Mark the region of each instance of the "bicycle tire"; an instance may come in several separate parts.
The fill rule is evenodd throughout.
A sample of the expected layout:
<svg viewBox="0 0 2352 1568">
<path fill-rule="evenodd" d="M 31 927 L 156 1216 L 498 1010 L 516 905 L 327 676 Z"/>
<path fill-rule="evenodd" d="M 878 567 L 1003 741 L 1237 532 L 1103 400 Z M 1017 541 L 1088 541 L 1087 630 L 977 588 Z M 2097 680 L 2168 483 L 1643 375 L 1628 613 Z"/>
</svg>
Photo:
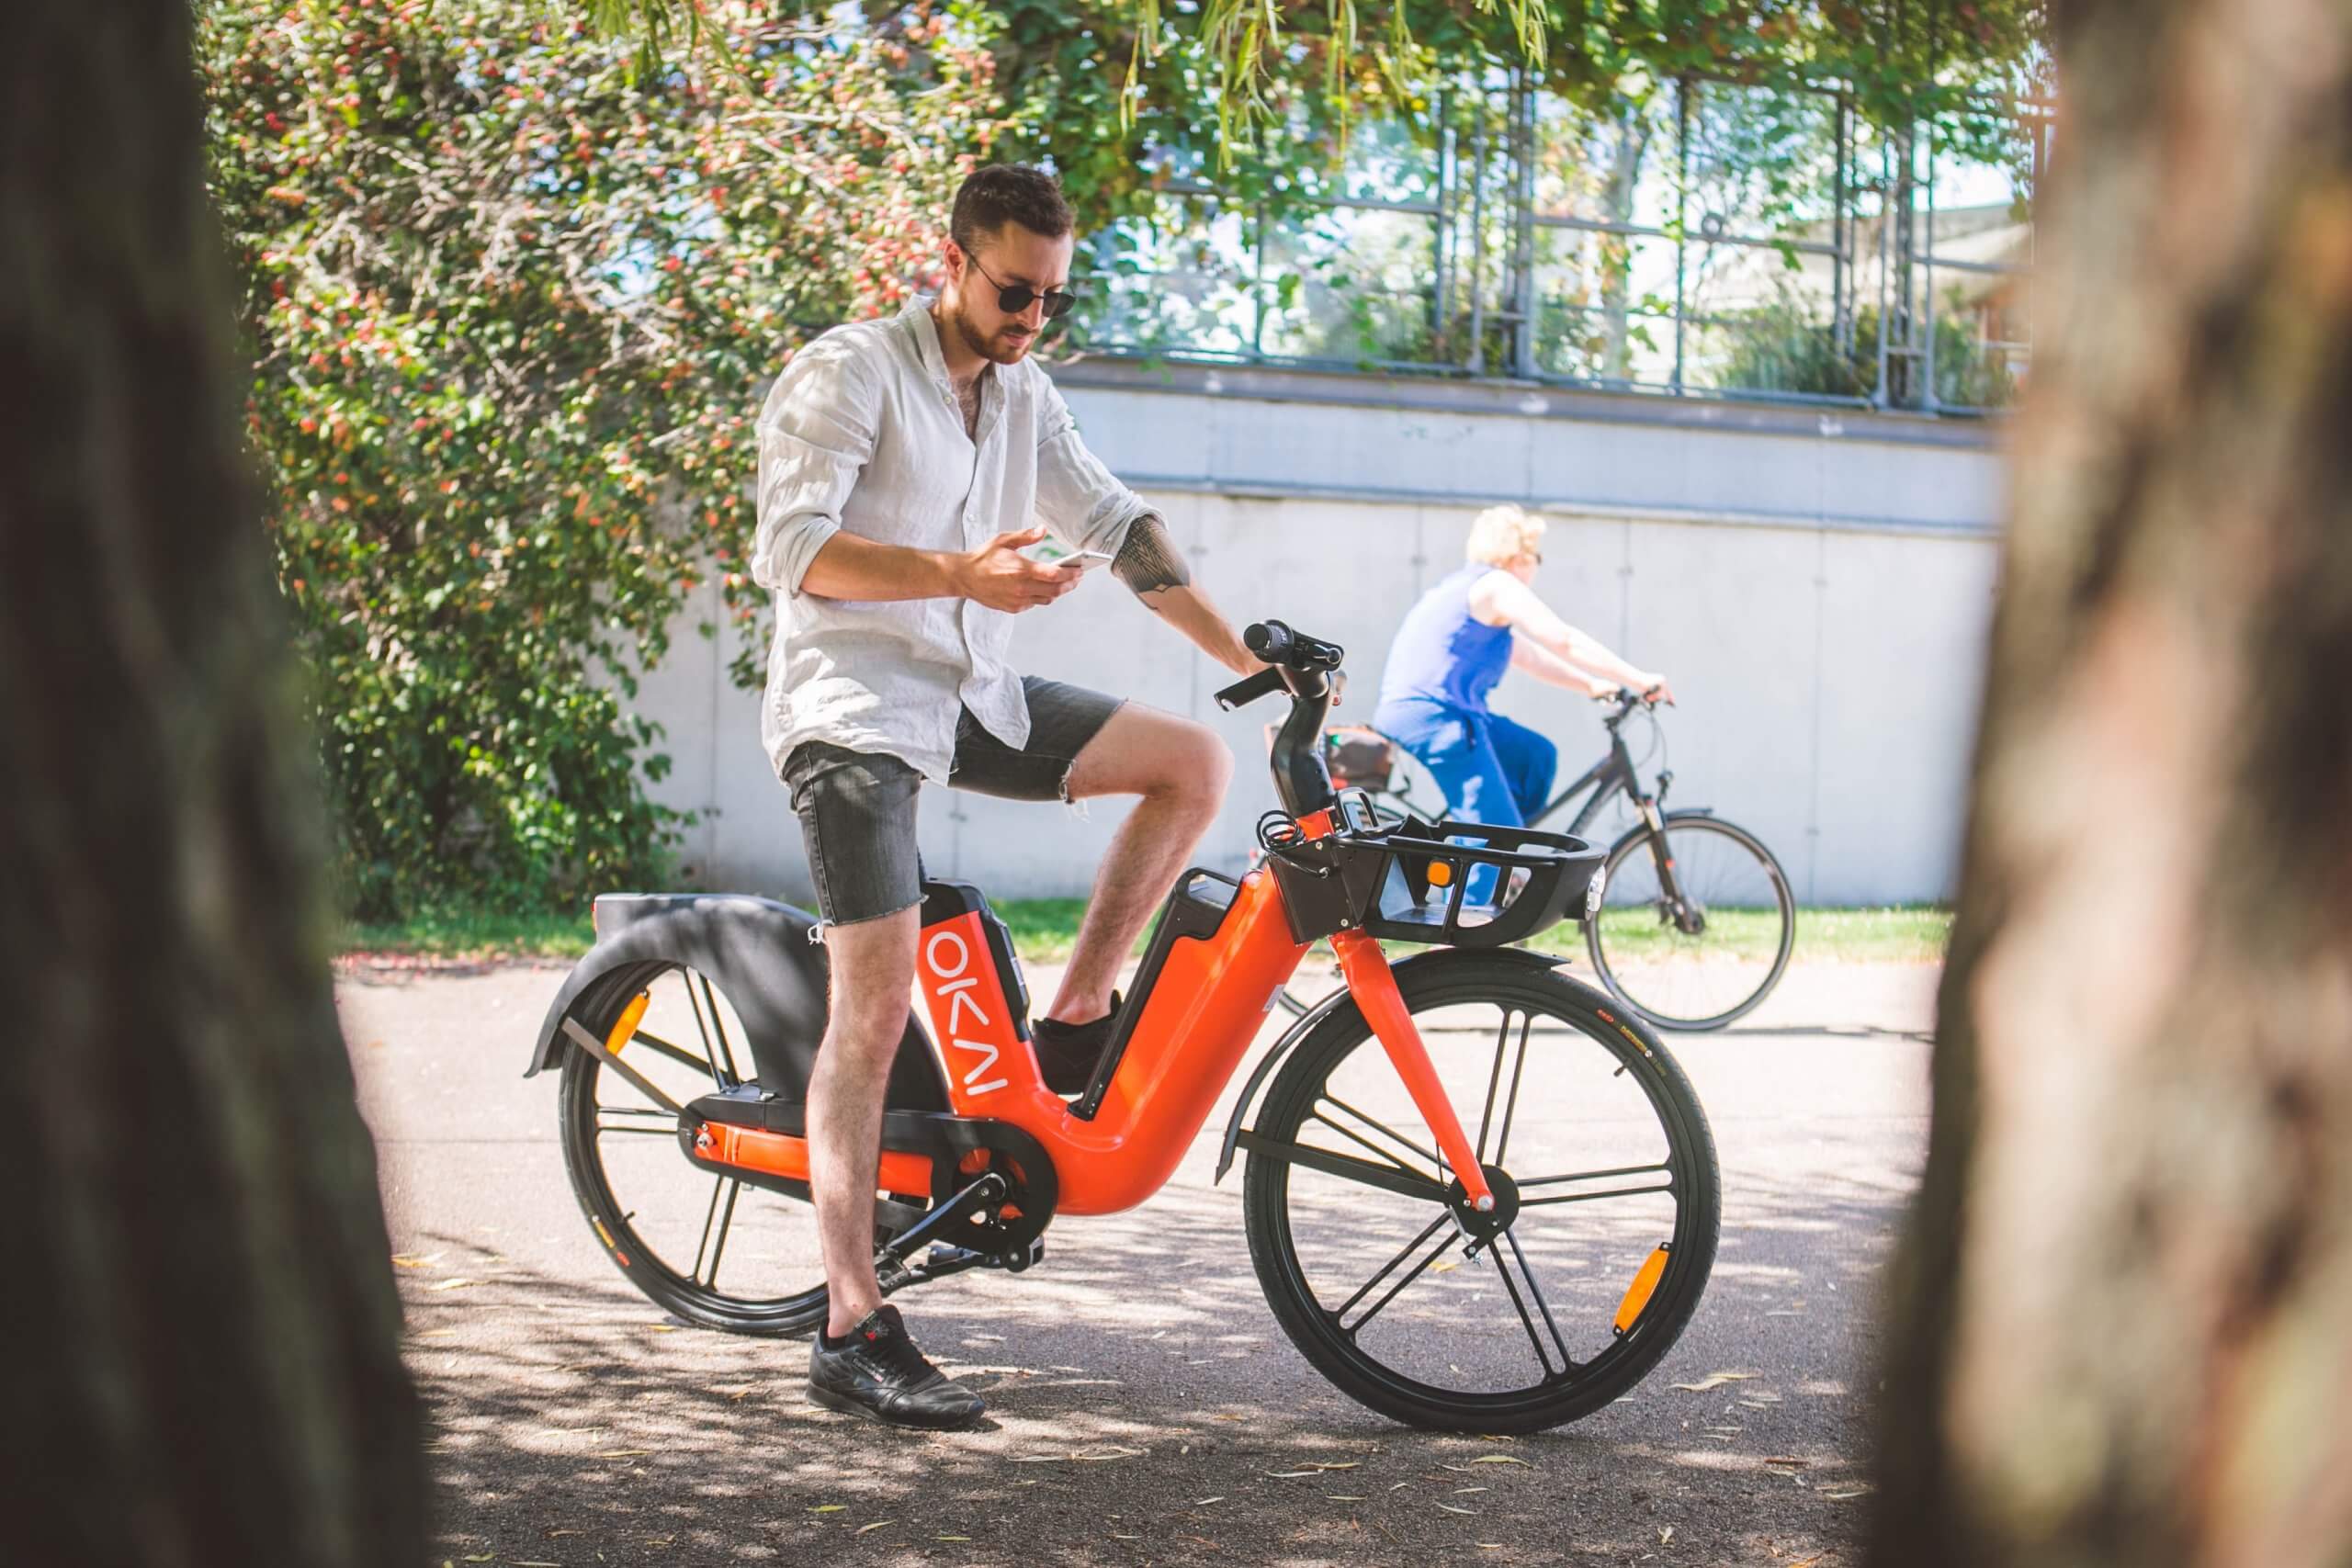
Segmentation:
<svg viewBox="0 0 2352 1568">
<path fill-rule="evenodd" d="M 812 1204 L 695 1168 L 676 1143 L 646 1136 L 644 1159 L 629 1154 L 633 1182 L 675 1183 L 678 1191 L 710 1190 L 709 1204 L 695 1258 L 682 1272 L 683 1244 L 666 1245 L 648 1235 L 642 1200 L 630 1202 L 616 1188 L 609 1134 L 640 1129 L 606 1127 L 605 1117 L 623 1113 L 644 1120 L 647 1133 L 660 1130 L 660 1118 L 634 1106 L 614 1106 L 599 1100 L 610 1089 L 650 1105 L 618 1073 L 606 1074 L 600 1060 L 577 1048 L 567 1050 L 561 1072 L 558 1112 L 564 1163 L 575 1197 L 610 1259 L 633 1286 L 673 1315 L 690 1324 L 752 1337 L 805 1337 L 823 1323 L 830 1297 L 819 1264 L 812 1281 L 772 1294 L 721 1288 L 719 1281 L 738 1214 L 761 1216 L 761 1228 L 789 1238 L 769 1254 L 815 1256 L 816 1219 Z M 658 965 L 627 978 L 635 983 L 605 987 L 576 1014 L 585 1030 L 605 1039 L 637 995 L 659 996 L 668 980 L 689 988 L 701 980 L 717 1013 L 717 993 L 695 972 L 680 965 Z M 682 1099 L 712 1087 L 707 1080 L 697 1089 L 675 1079 L 662 1085 Z M 715 1224 L 719 1226 L 706 1277 L 705 1258 Z M 675 1169 L 665 1177 L 662 1156 Z"/>
<path fill-rule="evenodd" d="M 1653 1236 L 1664 1227 L 1662 1271 L 1623 1330 L 1592 1317 L 1618 1277 L 1574 1261 L 1551 1271 L 1564 1306 L 1556 1314 L 1518 1238 L 1523 1229 L 1538 1258 L 1559 1241 L 1520 1210 L 1505 1235 L 1567 1371 L 1555 1371 L 1520 1294 L 1510 1294 L 1544 1374 L 1514 1387 L 1510 1363 L 1527 1360 L 1526 1349 L 1501 1346 L 1474 1371 L 1459 1345 L 1490 1346 L 1487 1318 L 1510 1323 L 1477 1293 L 1462 1294 L 1483 1275 L 1437 1285 L 1465 1316 L 1440 1318 L 1367 1346 L 1367 1325 L 1421 1280 L 1444 1273 L 1434 1252 L 1351 1326 L 1346 1314 L 1405 1259 L 1402 1252 L 1335 1311 L 1327 1304 L 1364 1260 L 1360 1249 L 1347 1269 L 1323 1263 L 1352 1249 L 1347 1230 L 1376 1223 L 1362 1207 L 1366 1199 L 1403 1209 L 1406 1226 L 1424 1213 L 1450 1223 L 1453 1211 L 1424 1200 L 1404 1199 L 1298 1166 L 1261 1143 L 1296 1144 L 1326 1102 L 1346 1110 L 1365 1131 L 1382 1124 L 1329 1092 L 1335 1077 L 1360 1060 L 1372 1075 L 1395 1076 L 1355 1001 L 1344 1001 L 1301 1043 L 1276 1077 L 1257 1120 L 1244 1185 L 1246 1228 L 1254 1265 L 1270 1306 L 1293 1345 L 1334 1385 L 1364 1406 L 1414 1427 L 1518 1434 L 1556 1427 L 1603 1408 L 1655 1369 L 1695 1313 L 1712 1267 L 1720 1226 L 1720 1178 L 1711 1132 L 1690 1085 L 1664 1045 L 1634 1021 L 1619 1018 L 1597 990 L 1509 953 L 1460 952 L 1401 976 L 1402 991 L 1442 1070 L 1460 1076 L 1465 1064 L 1450 1009 L 1501 1009 L 1503 1021 L 1488 1085 L 1476 1140 L 1483 1156 L 1513 1015 L 1526 1014 L 1511 1091 L 1493 1152 L 1505 1153 L 1523 1085 L 1553 1085 L 1592 1142 L 1661 1143 L 1668 1185 L 1640 1189 L 1641 1194 L 1671 1193 L 1669 1227 L 1649 1204 L 1635 1218 L 1590 1221 L 1597 1247 L 1625 1246 L 1613 1233 Z M 1654 1141 L 1631 1118 L 1602 1121 L 1577 1074 L 1601 1084 L 1612 1109 L 1645 1106 L 1657 1132 Z M 1557 1042 L 1546 1031 L 1544 1071 L 1523 1079 L 1534 1019 L 1562 1025 Z M 1299 1213 L 1317 1224 L 1334 1217 L 1340 1243 L 1309 1242 L 1314 1258 L 1302 1257 Z M 1600 1351 L 1577 1363 L 1556 1320 L 1567 1316 Z M 1457 1382 L 1499 1382 L 1495 1388 L 1443 1387 L 1404 1359 L 1423 1360 Z M 1544 1179 L 1517 1170 L 1535 1186 L 1622 1175 L 1616 1168 Z M 1554 1159 L 1570 1140 L 1551 1123 L 1535 1160 Z M 1336 1204 L 1298 1190 L 1301 1171 L 1338 1194 Z M 1598 1193 L 1538 1200 L 1554 1205 L 1637 1194 Z M 1488 1250 L 1508 1287 L 1512 1282 L 1498 1239 Z M 1477 1101 L 1454 1096 L 1467 1127 Z M 1317 1274 L 1338 1274 L 1339 1285 L 1318 1288 Z"/>
<path fill-rule="evenodd" d="M 1776 926 L 1769 939 L 1770 958 L 1751 985 L 1712 992 L 1697 1011 L 1679 1010 L 1669 1002 L 1666 979 L 1626 973 L 1637 961 L 1629 950 L 1639 941 L 1654 941 L 1645 929 L 1639 939 L 1617 918 L 1628 906 L 1615 901 L 1636 888 L 1636 906 L 1655 909 L 1659 927 L 1670 925 L 1673 918 L 1659 897 L 1639 898 L 1656 884 L 1650 828 L 1639 825 L 1612 844 L 1606 863 L 1608 892 L 1599 916 L 1586 924 L 1586 944 L 1599 979 L 1608 991 L 1655 1028 L 1690 1033 L 1722 1028 L 1748 1014 L 1773 991 L 1792 959 L 1795 931 L 1795 905 L 1786 874 L 1767 846 L 1749 831 L 1707 813 L 1676 812 L 1664 818 L 1665 830 L 1679 871 L 1700 877 L 1702 853 L 1692 847 L 1719 842 L 1748 859 L 1749 886 L 1769 897 Z M 1727 967 L 1743 949 L 1756 949 L 1752 931 L 1743 936 L 1727 931 L 1709 954 L 1703 933 L 1694 939 L 1672 932 L 1662 939 L 1678 971 L 1713 963 L 1736 980 L 1738 975 Z M 1609 950 L 1613 931 L 1620 951 L 1613 958 Z"/>
</svg>

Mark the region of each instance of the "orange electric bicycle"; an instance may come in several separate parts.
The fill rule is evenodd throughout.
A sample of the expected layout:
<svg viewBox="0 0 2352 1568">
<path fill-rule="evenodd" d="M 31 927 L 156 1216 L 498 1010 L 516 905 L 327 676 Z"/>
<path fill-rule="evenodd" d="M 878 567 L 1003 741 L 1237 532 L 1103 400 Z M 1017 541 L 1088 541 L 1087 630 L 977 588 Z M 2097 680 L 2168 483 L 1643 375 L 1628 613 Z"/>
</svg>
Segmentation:
<svg viewBox="0 0 2352 1568">
<path fill-rule="evenodd" d="M 877 1271 L 892 1292 L 976 1267 L 1027 1270 L 1057 1215 L 1112 1213 L 1143 1202 L 1168 1181 L 1267 1021 L 1276 995 L 1315 942 L 1330 942 L 1348 983 L 1275 1039 L 1235 1100 L 1216 1175 L 1243 1153 L 1246 1236 L 1267 1302 L 1293 1343 L 1335 1385 L 1369 1407 L 1417 1427 L 1494 1432 L 1539 1430 L 1584 1416 L 1625 1393 L 1668 1350 L 1700 1302 L 1717 1244 L 1720 1187 L 1710 1130 L 1687 1078 L 1645 1023 L 1512 942 L 1600 904 L 1602 852 L 1569 836 L 1444 822 L 1383 823 L 1359 791 L 1333 792 L 1319 746 L 1341 649 L 1272 621 L 1248 629 L 1248 645 L 1272 667 L 1218 695 L 1227 708 L 1284 692 L 1291 707 L 1271 753 L 1280 807 L 1261 820 L 1263 862 L 1238 881 L 1196 868 L 1182 876 L 1163 909 L 1093 1082 L 1072 1101 L 1044 1087 L 1029 1042 L 1026 988 L 1006 928 L 968 884 L 927 882 L 917 964 L 931 1034 L 910 1014 L 888 1088 L 875 1215 Z M 811 916 L 772 900 L 714 895 L 612 895 L 594 901 L 599 941 L 564 983 L 536 1043 L 530 1071 L 560 1067 L 560 1140 L 575 1191 L 599 1239 L 629 1280 L 680 1319 L 739 1333 L 807 1335 L 822 1322 L 827 1302 L 808 1191 L 803 1093 L 826 1021 L 824 953 Z M 1470 868 L 1496 866 L 1494 904 L 1466 902 Z M 1427 945 L 1392 964 L 1382 940 Z"/>
</svg>

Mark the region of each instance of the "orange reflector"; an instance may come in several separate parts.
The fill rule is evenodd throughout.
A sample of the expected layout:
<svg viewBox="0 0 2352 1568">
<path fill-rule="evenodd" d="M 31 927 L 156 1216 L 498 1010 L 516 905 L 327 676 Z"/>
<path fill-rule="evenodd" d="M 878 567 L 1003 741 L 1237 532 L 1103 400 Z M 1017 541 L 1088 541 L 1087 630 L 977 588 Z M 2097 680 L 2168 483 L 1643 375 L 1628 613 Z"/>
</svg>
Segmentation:
<svg viewBox="0 0 2352 1568">
<path fill-rule="evenodd" d="M 1645 1308 L 1660 1280 L 1668 1261 L 1670 1248 L 1668 1245 L 1659 1245 L 1645 1261 L 1636 1273 L 1619 1306 L 1613 1323 L 1615 1333 L 1622 1335 L 1629 1331 Z"/>
<path fill-rule="evenodd" d="M 1449 886 L 1453 878 L 1453 871 L 1451 863 L 1441 861 L 1431 861 L 1427 867 L 1427 880 L 1432 886 Z"/>
<path fill-rule="evenodd" d="M 604 1043 L 608 1054 L 617 1056 L 626 1044 L 631 1040 L 650 1005 L 650 993 L 640 992 L 626 1007 Z"/>
</svg>

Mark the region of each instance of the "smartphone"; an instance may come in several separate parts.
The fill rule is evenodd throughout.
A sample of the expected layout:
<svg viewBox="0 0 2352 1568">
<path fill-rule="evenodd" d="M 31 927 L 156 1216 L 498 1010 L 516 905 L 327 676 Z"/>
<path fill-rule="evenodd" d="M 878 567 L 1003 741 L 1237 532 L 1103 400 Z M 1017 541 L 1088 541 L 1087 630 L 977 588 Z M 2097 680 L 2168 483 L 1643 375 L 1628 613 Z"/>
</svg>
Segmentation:
<svg viewBox="0 0 2352 1568">
<path fill-rule="evenodd" d="M 1081 570 L 1110 563 L 1114 558 L 1107 553 L 1091 550 L 1071 551 L 1049 538 L 1025 547 L 1020 552 L 1025 558 L 1043 564 Z"/>
</svg>

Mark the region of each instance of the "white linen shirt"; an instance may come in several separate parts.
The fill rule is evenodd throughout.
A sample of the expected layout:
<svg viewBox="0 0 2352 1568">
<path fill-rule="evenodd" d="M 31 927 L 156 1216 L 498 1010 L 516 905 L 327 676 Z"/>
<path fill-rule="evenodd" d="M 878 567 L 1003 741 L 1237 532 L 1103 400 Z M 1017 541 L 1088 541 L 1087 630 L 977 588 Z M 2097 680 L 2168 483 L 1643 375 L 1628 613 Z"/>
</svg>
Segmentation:
<svg viewBox="0 0 2352 1568">
<path fill-rule="evenodd" d="M 1013 616 L 965 599 L 933 598 L 882 602 L 830 599 L 802 588 L 811 560 L 836 532 L 910 548 L 967 552 L 1036 519 L 1064 547 L 1116 553 L 1132 521 L 1151 510 L 1089 453 L 1061 397 L 1044 370 L 1027 360 L 983 374 L 977 438 L 968 437 L 925 297 L 915 298 L 896 317 L 835 327 L 802 348 L 773 385 L 758 421 L 757 535 L 750 564 L 754 581 L 776 592 L 777 622 L 763 708 L 763 742 L 779 775 L 793 749 L 808 740 L 898 756 L 934 782 L 946 783 L 962 705 L 1005 745 L 1024 745 L 1031 725 L 1021 682 L 1005 661 Z"/>
</svg>

